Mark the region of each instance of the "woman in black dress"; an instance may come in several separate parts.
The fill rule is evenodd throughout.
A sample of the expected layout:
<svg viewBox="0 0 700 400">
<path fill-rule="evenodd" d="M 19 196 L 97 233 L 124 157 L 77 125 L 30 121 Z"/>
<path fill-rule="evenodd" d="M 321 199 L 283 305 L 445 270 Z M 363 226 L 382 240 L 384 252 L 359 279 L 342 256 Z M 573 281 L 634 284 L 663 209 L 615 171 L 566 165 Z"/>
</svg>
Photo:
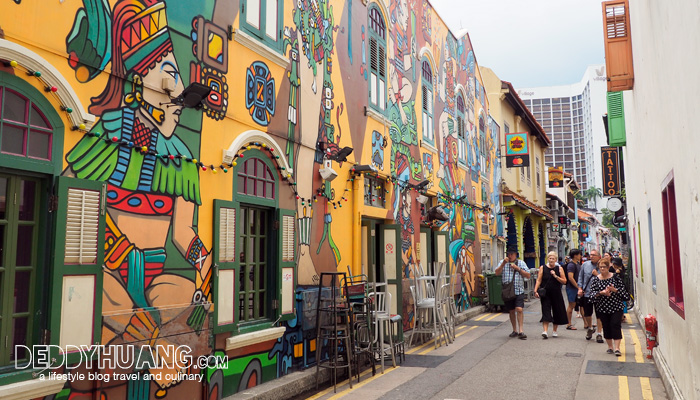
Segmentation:
<svg viewBox="0 0 700 400">
<path fill-rule="evenodd" d="M 551 251 L 547 256 L 548 264 L 540 267 L 537 281 L 535 285 L 535 297 L 540 298 L 542 311 L 542 317 L 540 321 L 543 325 L 543 330 L 542 335 L 543 339 L 548 339 L 548 327 L 551 322 L 553 326 L 552 337 L 558 337 L 557 331 L 558 325 L 568 325 L 568 318 L 566 312 L 566 308 L 562 293 L 562 284 L 566 283 L 565 273 L 562 267 L 557 264 L 557 254 Z M 540 288 L 544 288 L 545 296 L 540 296 Z"/>
<path fill-rule="evenodd" d="M 624 306 L 624 301 L 628 298 L 628 293 L 621 278 L 616 274 L 610 272 L 610 262 L 604 259 L 598 263 L 601 273 L 592 279 L 591 284 L 591 292 L 595 305 L 597 314 L 603 326 L 603 333 L 608 345 L 607 353 L 621 356 L 620 345 L 622 337 L 621 324 Z"/>
</svg>

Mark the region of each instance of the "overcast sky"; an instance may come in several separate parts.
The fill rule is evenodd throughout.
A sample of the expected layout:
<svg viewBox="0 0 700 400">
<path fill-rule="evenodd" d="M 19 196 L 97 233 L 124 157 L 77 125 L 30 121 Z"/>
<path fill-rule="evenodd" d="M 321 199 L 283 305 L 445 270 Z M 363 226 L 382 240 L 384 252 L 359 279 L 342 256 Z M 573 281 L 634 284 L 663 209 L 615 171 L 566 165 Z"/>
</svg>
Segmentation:
<svg viewBox="0 0 700 400">
<path fill-rule="evenodd" d="M 517 88 L 571 84 L 580 81 L 588 64 L 604 64 L 604 51 L 601 0 L 431 0 L 432 5 L 455 35 L 463 28 L 468 30 L 478 64 L 492 69 L 503 80 L 509 81 Z"/>
</svg>

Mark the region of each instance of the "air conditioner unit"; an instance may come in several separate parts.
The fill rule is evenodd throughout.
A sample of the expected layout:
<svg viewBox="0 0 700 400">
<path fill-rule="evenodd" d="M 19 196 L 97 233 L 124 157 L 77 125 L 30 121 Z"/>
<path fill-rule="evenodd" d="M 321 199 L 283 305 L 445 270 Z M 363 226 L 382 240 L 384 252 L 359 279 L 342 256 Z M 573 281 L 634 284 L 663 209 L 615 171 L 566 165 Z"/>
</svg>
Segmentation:
<svg viewBox="0 0 700 400">
<path fill-rule="evenodd" d="M 330 182 L 336 178 L 338 174 L 337 173 L 331 166 L 332 162 L 332 161 L 328 159 L 324 159 L 324 168 L 320 169 L 319 171 L 323 179 Z"/>
<path fill-rule="evenodd" d="M 428 202 L 429 198 L 426 196 L 421 194 L 421 195 L 418 196 L 416 200 L 421 204 L 425 204 L 424 205 Z"/>
</svg>

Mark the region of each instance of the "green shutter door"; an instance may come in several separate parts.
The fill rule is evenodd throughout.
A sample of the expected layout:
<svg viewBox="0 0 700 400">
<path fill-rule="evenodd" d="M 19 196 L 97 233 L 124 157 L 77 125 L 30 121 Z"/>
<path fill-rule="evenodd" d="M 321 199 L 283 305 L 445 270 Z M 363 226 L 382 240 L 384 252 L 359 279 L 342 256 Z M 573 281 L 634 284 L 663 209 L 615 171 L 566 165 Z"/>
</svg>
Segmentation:
<svg viewBox="0 0 700 400">
<path fill-rule="evenodd" d="M 381 263 L 386 276 L 381 278 L 387 282 L 388 286 L 387 291 L 391 293 L 392 301 L 390 313 L 395 314 L 402 315 L 402 290 L 403 264 L 401 254 L 401 229 L 399 225 L 381 225 L 379 229 L 381 249 L 380 248 Z"/>
<path fill-rule="evenodd" d="M 53 248 L 50 319 L 51 337 L 51 344 L 59 347 L 101 344 L 102 289 L 105 227 L 105 209 L 104 200 L 106 184 L 98 182 L 58 176 L 57 185 L 58 204 L 56 214 L 56 227 Z M 81 355 L 77 353 L 68 356 L 68 362 L 77 361 Z"/>
<path fill-rule="evenodd" d="M 296 248 L 297 244 L 296 239 L 296 219 L 295 210 L 277 209 L 278 233 L 278 245 L 277 249 L 278 259 L 278 267 L 277 286 L 279 295 L 276 300 L 277 310 L 277 317 L 284 321 L 295 318 L 295 292 L 297 275 L 296 272 Z"/>
<path fill-rule="evenodd" d="M 426 227 L 421 227 L 420 230 L 420 244 L 419 242 L 420 249 L 417 260 L 423 268 L 424 272 L 428 271 L 432 268 L 432 264 L 434 255 L 432 254 L 433 240 L 433 232 L 430 228 Z"/>
<path fill-rule="evenodd" d="M 443 274 L 448 274 L 452 271 L 449 271 L 449 247 L 448 232 L 444 231 L 433 231 L 435 253 L 433 257 L 434 261 L 438 263 L 445 263 L 442 271 Z M 437 274 L 437 270 L 431 272 L 433 275 Z"/>
<path fill-rule="evenodd" d="M 215 262 L 214 297 L 215 304 L 214 317 L 214 333 L 233 331 L 237 320 L 237 299 L 236 274 L 239 264 L 237 244 L 237 226 L 240 210 L 238 202 L 230 201 L 214 200 L 214 258 Z"/>
<path fill-rule="evenodd" d="M 608 92 L 607 95 L 608 117 L 608 122 L 609 142 L 610 146 L 615 147 L 626 146 L 626 139 L 625 118 L 624 111 L 623 92 Z"/>
</svg>

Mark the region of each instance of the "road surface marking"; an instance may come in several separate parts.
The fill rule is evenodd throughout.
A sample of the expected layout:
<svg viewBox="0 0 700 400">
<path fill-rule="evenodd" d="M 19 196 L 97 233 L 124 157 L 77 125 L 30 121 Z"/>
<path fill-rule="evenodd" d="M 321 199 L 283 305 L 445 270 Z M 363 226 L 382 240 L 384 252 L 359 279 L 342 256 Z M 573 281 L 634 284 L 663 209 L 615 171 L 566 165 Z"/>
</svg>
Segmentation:
<svg viewBox="0 0 700 400">
<path fill-rule="evenodd" d="M 468 329 L 455 335 L 455 339 L 456 338 L 472 330 L 477 328 L 477 326 L 473 326 Z"/>
<path fill-rule="evenodd" d="M 639 363 L 644 363 L 644 356 L 640 341 L 635 330 L 630 330 L 635 349 L 635 361 Z M 647 377 L 640 377 L 640 382 L 642 391 L 642 395 L 644 400 L 653 400 L 653 396 L 649 378 Z"/>
<path fill-rule="evenodd" d="M 628 380 L 628 376 L 618 376 L 619 394 L 619 400 L 629 400 L 630 398 Z M 625 362 L 626 356 L 624 349 L 625 340 L 624 337 L 624 332 L 622 336 L 623 336 L 620 344 L 620 348 L 622 352 L 622 356 L 617 358 L 619 362 Z"/>
<path fill-rule="evenodd" d="M 477 321 L 479 321 L 489 316 L 490 315 L 492 314 L 490 313 L 486 313 L 482 315 L 474 319 Z M 498 315 L 497 313 L 496 315 Z"/>
<path fill-rule="evenodd" d="M 330 387 L 312 396 L 307 398 L 306 400 L 314 400 L 319 398 L 327 394 L 331 391 L 333 390 L 333 386 Z M 337 384 L 336 387 L 341 387 L 348 384 L 348 380 L 347 379 Z M 372 370 L 373 369 L 369 368 L 368 369 L 360 374 L 360 378 L 366 375 L 372 371 Z M 378 371 L 376 376 L 380 374 Z"/>
<path fill-rule="evenodd" d="M 495 318 L 499 316 L 500 315 L 502 314 L 496 314 L 486 319 L 485 321 L 490 321 Z"/>
<path fill-rule="evenodd" d="M 377 378 L 384 376 L 400 367 L 397 366 L 390 369 L 386 370 L 384 374 L 378 374 L 363 381 L 357 384 L 351 389 L 349 388 L 335 394 L 326 400 L 330 400 L 337 399 L 353 391 L 362 387 Z"/>
</svg>

